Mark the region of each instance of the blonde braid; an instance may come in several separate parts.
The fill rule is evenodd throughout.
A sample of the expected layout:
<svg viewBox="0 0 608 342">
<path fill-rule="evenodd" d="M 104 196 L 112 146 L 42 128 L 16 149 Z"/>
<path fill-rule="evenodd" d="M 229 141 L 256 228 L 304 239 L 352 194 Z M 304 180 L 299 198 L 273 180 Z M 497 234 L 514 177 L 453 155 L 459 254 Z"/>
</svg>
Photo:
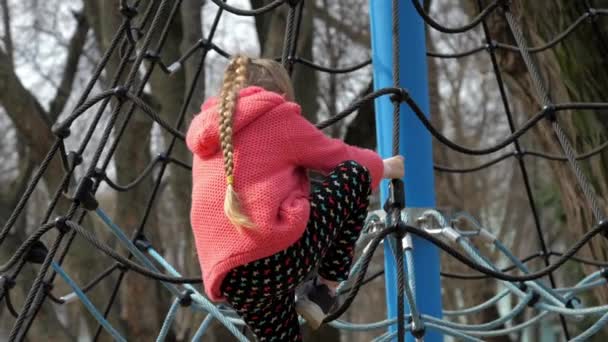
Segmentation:
<svg viewBox="0 0 608 342">
<path fill-rule="evenodd" d="M 246 85 L 247 81 L 247 67 L 249 63 L 249 58 L 242 56 L 238 56 L 231 61 L 226 71 L 220 95 L 219 117 L 220 142 L 223 155 L 227 186 L 224 207 L 224 211 L 230 222 L 238 228 L 244 227 L 251 228 L 256 227 L 248 216 L 243 213 L 237 194 L 234 189 L 234 167 L 233 154 L 234 148 L 232 142 L 232 129 L 233 117 L 236 106 L 238 91 Z"/>
</svg>

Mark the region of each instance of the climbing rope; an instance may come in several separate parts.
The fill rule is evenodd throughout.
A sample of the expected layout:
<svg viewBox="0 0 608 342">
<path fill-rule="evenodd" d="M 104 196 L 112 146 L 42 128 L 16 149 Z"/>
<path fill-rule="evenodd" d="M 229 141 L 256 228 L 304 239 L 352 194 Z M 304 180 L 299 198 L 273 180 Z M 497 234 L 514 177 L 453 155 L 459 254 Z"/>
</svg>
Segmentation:
<svg viewBox="0 0 608 342">
<path fill-rule="evenodd" d="M 395 200 L 384 211 L 371 213 L 357 247 L 363 253 L 353 266 L 350 279 L 340 285 L 339 293 L 344 299 L 341 306 L 328 316 L 324 322 L 336 328 L 353 331 L 378 330 L 397 325 L 396 331 L 379 334 L 376 341 L 403 340 L 407 332 L 421 338 L 427 329 L 468 341 L 520 332 L 550 316 L 559 316 L 565 338 L 570 339 L 566 318 L 572 316 L 593 319 L 591 326 L 571 340 L 581 342 L 601 330 L 608 322 L 608 305 L 585 307 L 577 295 L 607 284 L 608 261 L 588 260 L 574 255 L 597 234 L 608 235 L 608 224 L 593 187 L 582 170 L 579 162 L 606 151 L 607 141 L 578 156 L 558 119 L 567 110 L 608 110 L 608 103 L 559 103 L 551 99 L 532 55 L 553 48 L 586 23 L 591 23 L 596 34 L 602 37 L 595 18 L 608 15 L 608 9 L 594 8 L 585 0 L 585 11 L 573 22 L 543 45 L 529 47 L 520 24 L 511 11 L 509 1 L 493 0 L 486 5 L 478 0 L 479 14 L 468 23 L 459 27 L 446 27 L 431 17 L 417 0 L 411 0 L 414 8 L 429 27 L 445 33 L 463 33 L 481 26 L 484 41 L 470 50 L 453 52 L 427 51 L 428 57 L 457 59 L 485 52 L 489 55 L 509 127 L 509 134 L 489 145 L 478 147 L 464 146 L 449 138 L 433 125 L 419 106 L 399 84 L 399 1 L 393 0 L 392 28 L 393 32 L 393 86 L 377 90 L 356 100 L 334 116 L 316 124 L 317 128 L 326 128 L 357 111 L 362 105 L 382 96 L 390 96 L 393 103 L 393 154 L 398 154 L 400 105 L 406 105 L 437 141 L 452 150 L 467 155 L 483 156 L 498 152 L 503 153 L 474 167 L 435 165 L 435 171 L 467 174 L 488 168 L 515 157 L 522 176 L 540 247 L 538 252 L 521 260 L 470 216 L 461 216 L 478 230 L 461 232 L 441 212 L 429 211 L 422 215 L 436 224 L 415 225 L 416 218 L 404 219 L 403 201 L 398 182 L 390 182 Z M 171 156 L 177 144 L 183 144 L 185 117 L 210 50 L 227 59 L 233 54 L 213 43 L 219 22 L 225 12 L 241 16 L 263 15 L 284 6 L 287 12 L 283 51 L 277 58 L 291 74 L 297 65 L 321 72 L 339 74 L 352 72 L 371 65 L 369 59 L 345 67 L 331 68 L 297 56 L 297 49 L 305 2 L 301 0 L 274 0 L 259 8 L 247 10 L 232 6 L 221 0 L 211 0 L 218 7 L 209 32 L 175 61 L 162 61 L 160 56 L 172 22 L 179 11 L 181 0 L 153 0 L 141 9 L 140 1 L 120 0 L 122 21 L 70 114 L 52 127 L 55 140 L 25 189 L 15 208 L 0 231 L 0 247 L 15 227 L 53 158 L 61 158 L 64 174 L 57 189 L 50 189 L 50 200 L 39 226 L 17 247 L 9 259 L 0 263 L 0 300 L 15 319 L 8 341 L 23 341 L 46 298 L 59 305 L 67 305 L 79 299 L 99 324 L 93 338 L 97 340 L 103 329 L 118 341 L 126 340 L 109 322 L 108 316 L 127 272 L 134 272 L 161 283 L 173 298 L 163 325 L 159 327 L 158 342 L 165 339 L 179 310 L 186 308 L 207 314 L 191 340 L 199 341 L 216 319 L 239 341 L 247 341 L 242 329 L 244 323 L 231 309 L 214 305 L 190 284 L 202 282 L 200 277 L 183 276 L 146 240 L 144 232 L 168 166 L 173 165 L 189 170 L 192 165 Z M 506 314 L 490 322 L 471 324 L 421 314 L 415 299 L 415 270 L 412 262 L 411 235 L 424 239 L 477 273 L 453 273 L 442 270 L 442 276 L 469 280 L 493 278 L 503 287 L 494 297 L 472 307 L 443 311 L 448 318 L 475 314 L 505 299 L 515 303 Z M 539 212 L 529 179 L 526 159 L 533 157 L 568 163 L 594 215 L 594 225 L 570 247 L 559 252 L 550 249 L 543 235 Z M 376 322 L 355 324 L 338 319 L 352 303 L 362 287 L 382 275 L 383 271 L 365 276 L 378 245 L 385 241 L 391 244 L 397 261 L 398 295 L 398 314 L 396 318 Z M 164 151 L 156 157 L 128 184 L 120 184 L 108 176 L 107 169 L 133 115 L 137 109 L 171 137 Z M 168 75 L 178 72 L 190 58 L 197 58 L 196 68 L 183 103 L 173 123 L 166 121 L 140 96 L 155 68 Z M 496 55 L 498 51 L 520 53 L 542 107 L 518 128 L 515 123 Z M 130 191 L 150 177 L 154 179 L 151 193 L 146 200 L 144 213 L 130 238 L 106 213 L 95 198 L 96 191 L 104 183 L 118 192 Z M 77 236 L 114 261 L 81 288 L 61 265 Z M 525 150 L 519 140 L 543 120 L 549 120 L 563 151 L 562 155 Z M 557 287 L 552 273 L 569 261 L 599 268 L 571 287 Z M 40 264 L 39 269 L 21 307 L 14 307 L 10 291 L 17 283 L 26 263 Z M 82 223 L 87 214 L 94 214 L 129 252 L 123 255 L 101 240 Z M 500 11 L 517 45 L 494 41 L 488 28 L 487 18 Z M 66 144 L 72 124 L 95 106 L 97 110 L 74 151 L 67 151 Z M 102 310 L 92 304 L 86 293 L 118 273 L 111 294 Z M 490 245 L 510 262 L 510 266 L 500 268 L 483 255 L 475 245 L 478 240 Z M 109 88 L 96 94 L 92 91 L 112 56 L 119 56 L 118 68 L 109 77 Z M 85 161 L 83 155 L 97 129 L 102 133 L 91 158 Z M 69 286 L 71 293 L 59 296 L 52 290 L 56 275 Z M 534 309 L 535 316 L 517 325 L 513 320 L 527 308 Z M 68 211 L 53 218 L 60 198 L 70 199 Z M 531 271 L 526 263 L 540 257 L 545 267 Z M 54 230 L 58 232 L 47 248 L 39 239 Z M 107 120 L 101 120 L 112 98 L 116 101 Z M 550 287 L 540 280 L 548 276 Z M 503 152 L 513 145 L 514 152 Z M 410 312 L 405 313 L 405 300 Z"/>
</svg>

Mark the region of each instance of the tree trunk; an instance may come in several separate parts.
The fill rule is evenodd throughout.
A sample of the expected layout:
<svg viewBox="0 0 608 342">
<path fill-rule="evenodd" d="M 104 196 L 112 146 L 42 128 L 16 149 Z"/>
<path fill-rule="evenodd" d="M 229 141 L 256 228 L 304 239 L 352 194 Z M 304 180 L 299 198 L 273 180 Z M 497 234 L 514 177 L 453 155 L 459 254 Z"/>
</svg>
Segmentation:
<svg viewBox="0 0 608 342">
<path fill-rule="evenodd" d="M 561 43 L 550 49 L 531 57 L 539 69 L 544 85 L 548 88 L 549 96 L 554 103 L 594 101 L 604 102 L 607 97 L 605 84 L 608 78 L 604 65 L 602 26 L 597 23 L 581 25 Z M 567 163 L 539 161 L 541 169 L 552 174 L 552 179 L 538 181 L 536 186 L 548 193 L 554 194 L 558 200 L 548 203 L 549 208 L 542 208 L 544 236 L 556 236 L 548 241 L 549 246 L 568 246 L 593 227 L 594 223 L 589 204 L 580 189 L 572 171 Z M 529 46 L 543 45 L 565 29 L 585 12 L 584 2 L 560 1 L 552 2 L 550 7 L 541 3 L 517 1 L 510 7 L 523 30 Z M 544 105 L 540 100 L 525 64 L 518 53 L 499 51 L 498 56 L 499 65 L 504 74 L 505 83 L 515 108 L 531 115 L 539 111 Z M 568 133 L 577 151 L 587 151 L 605 141 L 607 124 L 602 112 L 577 113 L 561 111 L 557 114 L 558 120 Z M 599 155 L 581 163 L 599 198 L 600 207 L 605 209 L 608 192 L 606 169 L 608 154 L 604 152 Z M 533 131 L 533 136 L 528 135 L 525 139 L 526 145 L 537 145 L 539 150 L 554 154 L 564 154 L 550 124 L 542 121 Z M 509 27 L 503 15 L 494 14 L 487 19 L 491 36 L 496 41 L 516 45 Z M 606 239 L 595 238 L 580 253 L 593 259 L 605 260 L 608 256 Z M 608 298 L 608 290 L 599 287 L 594 292 L 599 302 L 605 302 Z M 561 285 L 568 286 L 573 285 L 565 272 L 556 273 L 566 277 Z M 607 6 L 608 2 L 595 2 L 598 7 Z M 588 274 L 596 268 L 582 267 Z M 552 217 L 548 217 L 547 212 L 554 213 Z M 557 223 L 549 226 L 548 221 Z M 565 222 L 559 215 L 564 214 Z M 478 12 L 470 12 L 471 17 Z M 598 336 L 599 341 L 606 338 Z"/>
<path fill-rule="evenodd" d="M 120 312 L 120 321 L 116 322 L 129 340 L 134 339 L 151 340 L 155 339 L 167 309 L 166 290 L 160 288 L 157 282 L 129 271 L 120 287 L 120 297 L 114 302 L 114 313 Z M 116 178 L 119 184 L 128 184 L 151 162 L 150 149 L 150 138 L 152 121 L 137 109 L 133 114 L 118 145 L 114 158 L 116 169 Z M 153 184 L 153 177 L 148 177 L 132 190 L 117 194 L 116 201 L 115 221 L 129 236 L 139 227 Z M 102 53 L 106 51 L 123 18 L 119 11 L 119 0 L 106 1 L 90 0 L 85 3 L 87 14 L 91 20 L 98 47 Z M 155 247 L 161 249 L 160 238 L 155 215 L 156 210 L 153 206 L 143 231 Z M 119 63 L 119 56 L 115 53 L 110 60 L 105 77 L 110 80 L 116 73 Z M 123 105 L 114 133 L 116 134 L 127 118 L 127 111 L 132 105 L 128 101 Z M 140 17 L 150 1 L 143 1 L 139 8 Z M 101 302 L 105 306 L 109 297 L 109 293 Z M 114 286 L 115 281 L 109 281 L 107 285 Z M 118 105 L 112 101 L 112 110 Z M 138 82 L 130 88 L 133 92 Z M 144 28 L 144 32 L 149 29 L 149 25 Z M 141 303 L 148 303 L 144 308 Z M 156 44 L 154 39 L 151 48 Z M 121 78 L 123 81 L 126 71 Z M 148 301 L 153 297 L 155 301 Z"/>
<path fill-rule="evenodd" d="M 0 52 L 0 102 L 17 131 L 17 153 L 21 162 L 31 166 L 39 164 L 44 158 L 55 139 L 50 128 L 64 108 L 72 88 L 78 62 L 85 43 L 88 25 L 81 17 L 68 47 L 68 56 L 56 96 L 52 99 L 49 113 L 39 103 L 34 94 L 24 87 L 15 72 L 11 54 L 12 48 Z M 26 219 L 27 207 L 36 201 L 36 197 L 46 190 L 52 195 L 58 187 L 64 175 L 59 156 L 56 155 L 43 175 L 43 182 L 39 183 L 34 194 L 29 200 L 24 213 L 18 220 L 13 231 L 17 240 L 12 246 L 19 246 L 26 236 L 27 224 L 38 227 L 44 209 L 48 204 L 48 200 L 33 207 L 41 208 L 40 213 L 34 217 Z M 46 335 L 52 340 L 76 338 L 78 323 L 66 328 L 58 321 L 54 308 L 46 302 L 36 317 L 28 336 L 35 339 L 37 336 Z M 21 289 L 28 292 L 38 268 L 27 266 L 16 280 L 19 287 L 15 290 L 18 294 Z M 18 191 L 6 197 L 11 202 L 5 203 L 8 210 L 13 209 L 25 188 L 21 186 Z M 61 196 L 52 215 L 64 215 L 70 203 Z M 76 249 L 71 256 L 85 264 L 96 265 L 83 257 L 91 253 L 79 254 Z M 54 289 L 54 294 L 65 293 L 69 288 L 59 280 Z M 5 27 L 10 27 L 9 17 L 6 12 L 9 6 L 4 6 Z M 32 170 L 21 169 L 26 176 L 22 181 L 28 181 Z M 20 310 L 21 300 L 18 296 L 13 300 L 17 310 Z M 49 241 L 55 237 L 50 232 L 40 240 Z M 88 270 L 94 273 L 97 267 L 79 267 L 78 269 Z M 80 280 L 79 273 L 68 271 L 75 279 Z M 9 250 L 3 248 L 3 256 L 11 255 Z M 7 217 L 3 215 L 2 226 L 6 221 Z M 49 330 L 54 334 L 49 336 Z"/>
</svg>

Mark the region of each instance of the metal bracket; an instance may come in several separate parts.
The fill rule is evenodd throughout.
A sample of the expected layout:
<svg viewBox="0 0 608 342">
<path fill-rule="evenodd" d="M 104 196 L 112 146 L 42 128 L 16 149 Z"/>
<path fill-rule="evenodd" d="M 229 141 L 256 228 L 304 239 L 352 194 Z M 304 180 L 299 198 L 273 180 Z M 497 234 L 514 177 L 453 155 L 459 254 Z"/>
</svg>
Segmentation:
<svg viewBox="0 0 608 342">
<path fill-rule="evenodd" d="M 401 220 L 411 226 L 422 229 L 430 229 L 428 219 L 424 217 L 424 213 L 434 209 L 435 208 L 411 207 L 407 207 L 401 210 Z"/>
</svg>

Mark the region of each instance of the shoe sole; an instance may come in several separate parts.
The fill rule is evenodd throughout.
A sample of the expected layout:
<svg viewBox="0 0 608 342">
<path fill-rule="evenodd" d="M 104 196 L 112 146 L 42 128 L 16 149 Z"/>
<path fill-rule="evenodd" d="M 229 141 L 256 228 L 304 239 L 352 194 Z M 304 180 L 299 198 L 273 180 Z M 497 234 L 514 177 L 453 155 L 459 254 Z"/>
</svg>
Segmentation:
<svg viewBox="0 0 608 342">
<path fill-rule="evenodd" d="M 326 315 L 318 305 L 309 300 L 305 299 L 299 299 L 296 303 L 295 308 L 297 313 L 302 316 L 313 330 L 317 330 L 321 325 Z"/>
</svg>

